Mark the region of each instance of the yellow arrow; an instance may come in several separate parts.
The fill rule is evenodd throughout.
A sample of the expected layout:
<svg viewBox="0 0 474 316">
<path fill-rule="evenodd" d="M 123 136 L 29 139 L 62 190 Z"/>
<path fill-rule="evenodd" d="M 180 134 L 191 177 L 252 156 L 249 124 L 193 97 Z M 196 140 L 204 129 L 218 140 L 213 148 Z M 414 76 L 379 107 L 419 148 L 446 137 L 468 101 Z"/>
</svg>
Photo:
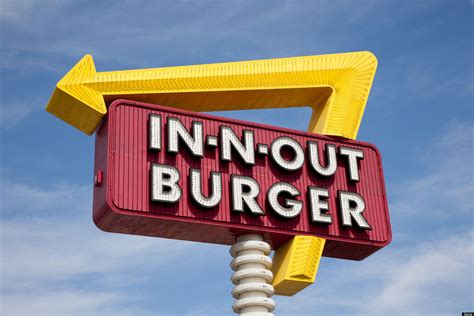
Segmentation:
<svg viewBox="0 0 474 316">
<path fill-rule="evenodd" d="M 307 131 L 338 136 L 355 139 L 358 131 L 377 66 L 377 60 L 371 52 L 356 52 L 349 53 L 213 64 L 97 73 L 91 56 L 86 55 L 59 81 L 45 110 L 88 134 L 92 134 L 100 123 L 107 110 L 106 105 L 118 98 L 124 98 L 170 106 L 195 111 L 213 111 L 294 107 L 310 106 L 313 111 Z M 293 295 L 314 282 L 326 239 L 312 236 L 296 236 L 275 251 L 273 270 L 275 277 L 273 284 L 277 295 Z"/>
<path fill-rule="evenodd" d="M 355 52 L 349 53 L 237 62 L 150 69 L 131 70 L 107 72 L 96 72 L 92 57 L 88 55 L 84 56 L 58 83 L 45 110 L 90 135 L 95 131 L 107 111 L 106 105 L 115 99 L 124 98 L 164 105 L 195 111 L 212 111 L 275 108 L 310 106 L 313 110 L 308 131 L 354 139 L 360 124 L 377 66 L 377 60 L 371 52 Z"/>
</svg>

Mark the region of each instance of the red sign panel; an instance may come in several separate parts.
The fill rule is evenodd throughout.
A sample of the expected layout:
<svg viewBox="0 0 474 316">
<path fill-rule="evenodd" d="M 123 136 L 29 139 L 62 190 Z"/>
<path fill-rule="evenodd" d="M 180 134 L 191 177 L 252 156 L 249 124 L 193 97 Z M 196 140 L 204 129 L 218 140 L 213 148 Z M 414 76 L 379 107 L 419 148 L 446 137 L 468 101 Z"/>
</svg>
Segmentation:
<svg viewBox="0 0 474 316">
<path fill-rule="evenodd" d="M 252 232 L 262 234 L 276 248 L 295 235 L 316 235 L 327 239 L 323 255 L 332 257 L 361 260 L 389 243 L 392 239 L 380 155 L 376 148 L 371 144 L 251 123 L 125 100 L 117 100 L 110 106 L 107 117 L 96 134 L 94 206 L 93 219 L 97 226 L 106 231 L 232 245 L 238 235 Z"/>
</svg>

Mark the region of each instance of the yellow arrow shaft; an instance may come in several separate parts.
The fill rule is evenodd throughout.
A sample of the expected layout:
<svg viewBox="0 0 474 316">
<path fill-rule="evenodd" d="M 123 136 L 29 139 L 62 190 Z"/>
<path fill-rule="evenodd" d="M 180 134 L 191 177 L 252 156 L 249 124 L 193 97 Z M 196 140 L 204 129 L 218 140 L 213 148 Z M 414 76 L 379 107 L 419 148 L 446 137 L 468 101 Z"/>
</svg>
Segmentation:
<svg viewBox="0 0 474 316">
<path fill-rule="evenodd" d="M 249 89 L 279 89 L 296 87 L 301 88 L 329 87 L 338 88 L 346 83 L 344 78 L 350 78 L 352 73 L 360 72 L 360 61 L 350 53 L 334 55 L 299 57 L 279 59 L 264 60 L 175 67 L 104 72 L 98 73 L 90 80 L 84 82 L 90 87 L 105 94 L 122 94 L 126 92 L 134 93 L 181 92 L 188 90 L 213 91 L 225 91 Z M 339 62 L 335 64 L 332 56 L 338 56 Z M 372 70 L 366 69 L 369 75 Z"/>
<path fill-rule="evenodd" d="M 176 74 L 177 70 L 148 69 L 148 70 L 98 73 L 89 81 L 84 82 L 84 85 L 104 95 L 107 104 L 117 98 L 129 98 L 131 94 L 135 100 L 177 107 L 183 107 L 195 111 L 207 111 L 290 107 L 313 106 L 317 104 L 323 106 L 334 90 L 330 84 L 322 84 L 320 79 L 314 78 L 306 71 L 289 74 L 284 72 L 268 73 L 254 73 L 250 74 L 240 73 L 229 75 L 221 75 L 212 72 L 193 76 L 196 72 L 184 69 L 180 69 L 184 74 Z"/>
<path fill-rule="evenodd" d="M 97 73 L 91 56 L 87 55 L 59 82 L 47 110 L 89 134 L 93 132 L 106 112 L 108 104 L 115 99 L 124 98 L 181 108 L 193 111 L 213 111 L 294 107 L 310 106 L 313 110 L 309 126 L 309 131 L 351 138 L 355 138 L 371 86 L 377 63 L 374 56 L 367 52 L 350 53 L 239 62 L 149 69 L 104 72 Z"/>
<path fill-rule="evenodd" d="M 110 95 L 115 94 L 134 93 L 155 93 L 164 92 L 168 93 L 189 91 L 194 92 L 246 90 L 250 89 L 254 90 L 298 88 L 334 88 L 340 82 L 331 82 L 331 80 L 321 80 L 321 77 L 328 76 L 330 72 L 335 70 L 319 71 L 316 77 L 314 72 L 307 70 L 287 72 L 247 73 L 243 72 L 226 75 L 226 74 L 203 73 L 197 74 L 197 70 L 193 72 L 183 69 L 181 74 L 177 74 L 177 71 L 158 69 L 149 69 L 149 70 L 106 72 L 98 73 L 90 80 L 82 82 L 87 86 L 101 93 Z M 347 77 L 353 69 L 337 69 L 340 73 L 340 77 Z"/>
</svg>

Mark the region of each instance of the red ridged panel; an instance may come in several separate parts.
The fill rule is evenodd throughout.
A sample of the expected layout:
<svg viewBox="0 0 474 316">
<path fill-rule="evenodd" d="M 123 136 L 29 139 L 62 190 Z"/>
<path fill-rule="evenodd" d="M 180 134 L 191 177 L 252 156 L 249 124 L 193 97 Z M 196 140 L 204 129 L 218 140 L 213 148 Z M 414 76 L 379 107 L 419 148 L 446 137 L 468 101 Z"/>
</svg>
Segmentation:
<svg viewBox="0 0 474 316">
<path fill-rule="evenodd" d="M 110 105 L 107 124 L 103 124 L 97 134 L 96 151 L 96 169 L 106 172 L 106 180 L 102 187 L 96 187 L 94 194 L 94 220 L 99 227 L 107 231 L 228 244 L 232 243 L 235 236 L 241 233 L 255 231 L 264 234 L 276 247 L 293 235 L 302 234 L 316 235 L 329 239 L 323 255 L 351 259 L 362 259 L 390 242 L 391 234 L 380 155 L 373 145 L 331 137 L 222 118 L 131 101 L 119 100 Z M 285 171 L 276 165 L 269 156 L 255 154 L 256 166 L 244 165 L 238 155 L 233 151 L 233 162 L 224 162 L 219 159 L 219 149 L 204 145 L 204 158 L 193 157 L 184 145 L 180 144 L 180 154 L 167 153 L 166 123 L 168 116 L 178 117 L 186 128 L 190 129 L 192 120 L 203 122 L 204 135 L 219 136 L 219 125 L 230 126 L 239 138 L 245 128 L 254 131 L 255 145 L 259 143 L 270 145 L 275 138 L 285 135 L 297 140 L 305 150 L 305 163 L 302 169 L 292 172 Z M 338 169 L 334 176 L 327 178 L 317 175 L 310 167 L 306 143 L 309 139 L 318 141 L 321 153 L 326 143 L 358 148 L 364 150 L 364 159 L 359 161 L 360 183 L 348 182 L 346 158 L 338 156 Z M 179 182 L 183 194 L 181 200 L 174 204 L 164 204 L 152 202 L 150 196 L 150 163 L 173 165 L 180 171 L 181 177 Z M 261 192 L 257 201 L 266 212 L 266 216 L 256 216 L 246 213 L 230 212 L 230 174 L 250 176 L 259 183 Z M 208 179 L 211 171 L 222 172 L 223 197 L 217 208 L 205 210 L 191 202 L 188 182 L 189 168 L 199 168 L 205 180 L 203 184 L 204 195 L 208 193 Z M 298 217 L 291 219 L 284 219 L 268 208 L 266 202 L 266 193 L 272 184 L 283 181 L 293 184 L 302 193 L 298 199 L 303 200 L 303 209 Z M 366 205 L 363 215 L 373 230 L 363 230 L 356 227 L 348 228 L 342 227 L 336 198 L 338 190 L 357 192 L 364 198 Z M 329 188 L 329 210 L 334 222 L 330 225 L 320 225 L 312 223 L 309 218 L 308 185 Z M 148 119 L 150 112 L 162 116 L 162 151 L 148 151 Z M 104 199 L 104 190 L 106 190 L 106 200 L 101 203 L 95 199 Z M 102 140 L 104 134 L 108 134 L 108 142 Z M 100 164 L 106 158 L 107 166 Z"/>
</svg>

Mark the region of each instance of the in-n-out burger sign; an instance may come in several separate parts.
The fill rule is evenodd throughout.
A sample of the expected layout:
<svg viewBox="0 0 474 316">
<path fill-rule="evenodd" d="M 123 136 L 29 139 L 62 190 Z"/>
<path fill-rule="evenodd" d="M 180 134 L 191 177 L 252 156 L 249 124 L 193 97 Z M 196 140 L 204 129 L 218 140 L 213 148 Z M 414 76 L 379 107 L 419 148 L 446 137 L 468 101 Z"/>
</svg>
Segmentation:
<svg viewBox="0 0 474 316">
<path fill-rule="evenodd" d="M 272 140 L 270 145 L 259 143 L 255 146 L 254 131 L 247 129 L 243 130 L 242 137 L 237 136 L 231 126 L 219 125 L 219 137 L 204 134 L 202 121 L 192 121 L 190 131 L 185 127 L 179 117 L 168 115 L 166 124 L 167 150 L 168 154 L 178 154 L 182 143 L 191 154 L 198 159 L 204 156 L 205 144 L 213 149 L 217 147 L 222 162 L 229 162 L 238 159 L 250 168 L 255 165 L 256 153 L 262 156 L 270 156 L 273 164 L 287 172 L 299 171 L 305 163 L 305 158 L 309 159 L 310 171 L 321 177 L 332 177 L 337 171 L 337 155 L 344 157 L 349 181 L 358 182 L 360 178 L 358 166 L 358 161 L 364 159 L 363 150 L 342 145 L 325 144 L 325 158 L 320 158 L 317 140 L 308 140 L 304 147 L 290 136 L 280 136 Z M 309 186 L 302 192 L 290 183 L 282 181 L 273 183 L 266 194 L 270 210 L 284 218 L 293 218 L 299 215 L 303 207 L 303 201 L 297 199 L 307 192 L 311 222 L 322 224 L 332 224 L 333 220 L 328 206 L 329 190 L 323 187 Z M 158 202 L 176 203 L 183 197 L 179 181 L 182 175 L 178 169 L 171 165 L 152 163 L 151 168 L 151 200 Z M 230 174 L 231 211 L 244 212 L 246 208 L 253 215 L 264 216 L 265 212 L 256 200 L 261 192 L 259 184 L 253 177 Z M 191 199 L 203 208 L 214 208 L 221 202 L 223 193 L 222 184 L 222 172 L 211 171 L 209 175 L 204 175 L 204 181 L 210 177 L 210 192 L 207 196 L 203 194 L 202 170 L 190 168 L 188 176 L 189 190 Z M 361 229 L 372 229 L 362 214 L 365 209 L 365 200 L 359 193 L 339 190 L 337 198 L 343 226 L 352 227 L 354 222 Z M 149 114 L 149 150 L 162 150 L 162 116 L 158 114 Z M 324 165 L 320 164 L 323 159 L 328 162 Z"/>
<path fill-rule="evenodd" d="M 391 236 L 380 157 L 375 147 L 369 144 L 238 121 L 129 101 L 116 101 L 109 109 L 109 116 L 96 134 L 96 184 L 94 192 L 94 221 L 100 228 L 109 231 L 219 243 L 232 244 L 236 234 L 255 231 L 262 233 L 277 247 L 294 235 L 313 234 L 327 239 L 324 255 L 352 259 L 362 259 L 390 242 Z"/>
</svg>

